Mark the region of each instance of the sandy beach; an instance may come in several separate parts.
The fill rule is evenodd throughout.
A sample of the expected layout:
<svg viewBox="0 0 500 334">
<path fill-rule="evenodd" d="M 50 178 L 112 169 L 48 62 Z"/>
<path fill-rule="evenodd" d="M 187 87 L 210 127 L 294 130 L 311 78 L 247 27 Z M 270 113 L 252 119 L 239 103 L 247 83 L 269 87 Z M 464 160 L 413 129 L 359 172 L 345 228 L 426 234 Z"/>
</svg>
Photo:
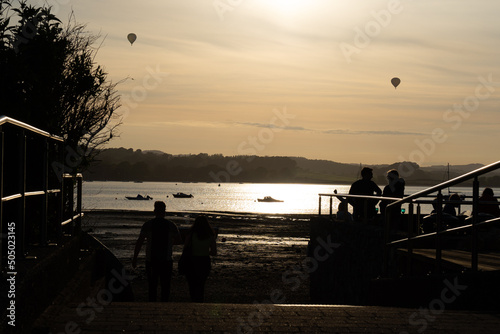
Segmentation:
<svg viewBox="0 0 500 334">
<path fill-rule="evenodd" d="M 213 259 L 213 267 L 206 286 L 205 301 L 216 303 L 245 303 L 264 302 L 271 299 L 274 294 L 280 296 L 281 303 L 296 304 L 310 304 L 309 291 L 309 279 L 303 268 L 309 237 L 309 216 L 283 215 L 278 216 L 266 215 L 219 213 L 206 213 L 212 225 L 220 230 L 217 241 L 219 255 Z M 131 262 L 135 243 L 142 223 L 152 218 L 152 213 L 144 212 L 109 211 L 95 211 L 86 213 L 82 226 L 88 230 L 112 251 L 134 277 L 132 283 L 135 301 L 147 301 L 147 285 L 144 261 L 144 247 L 140 254 L 137 269 L 132 269 Z M 185 277 L 177 274 L 177 260 L 183 247 L 177 244 L 174 248 L 174 270 L 171 289 L 171 301 L 178 302 L 189 301 L 188 287 Z M 168 213 L 168 218 L 181 227 L 188 227 L 196 214 L 184 213 Z"/>
</svg>

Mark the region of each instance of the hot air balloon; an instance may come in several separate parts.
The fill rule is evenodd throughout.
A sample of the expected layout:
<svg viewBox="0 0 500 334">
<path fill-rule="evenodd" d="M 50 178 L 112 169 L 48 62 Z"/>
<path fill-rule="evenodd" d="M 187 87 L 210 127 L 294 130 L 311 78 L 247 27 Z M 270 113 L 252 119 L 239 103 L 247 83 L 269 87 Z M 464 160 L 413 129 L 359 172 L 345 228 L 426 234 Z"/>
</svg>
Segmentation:
<svg viewBox="0 0 500 334">
<path fill-rule="evenodd" d="M 131 47 L 132 45 L 135 41 L 137 38 L 136 34 L 132 33 L 128 34 L 127 38 L 128 40 L 131 44 Z"/>
<path fill-rule="evenodd" d="M 399 78 L 395 77 L 391 79 L 391 82 L 392 84 L 395 88 L 395 90 L 400 83 L 401 81 Z"/>
</svg>

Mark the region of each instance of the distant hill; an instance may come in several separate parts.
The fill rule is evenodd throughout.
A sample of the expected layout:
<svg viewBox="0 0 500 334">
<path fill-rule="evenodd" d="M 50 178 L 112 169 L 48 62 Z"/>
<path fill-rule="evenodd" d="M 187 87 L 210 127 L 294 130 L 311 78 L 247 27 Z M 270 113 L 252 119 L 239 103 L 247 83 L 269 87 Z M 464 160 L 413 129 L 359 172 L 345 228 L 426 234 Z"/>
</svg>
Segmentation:
<svg viewBox="0 0 500 334">
<path fill-rule="evenodd" d="M 423 169 L 430 172 L 441 172 L 445 174 L 449 173 L 455 175 L 460 175 L 474 170 L 484 166 L 485 165 L 479 164 L 469 164 L 465 165 L 452 165 L 448 166 L 438 165 L 426 167 L 422 167 L 422 170 Z"/>
<path fill-rule="evenodd" d="M 121 148 L 102 149 L 94 164 L 83 174 L 86 180 L 147 181 L 204 182 L 218 182 L 296 183 L 341 184 L 350 184 L 360 177 L 360 171 L 363 166 L 356 164 L 341 163 L 332 161 L 308 159 L 303 157 L 255 156 L 224 156 L 220 154 L 209 155 L 205 153 L 181 155 L 174 155 L 158 151 L 146 151 Z M 391 169 L 396 169 L 400 171 L 408 184 L 417 185 L 433 185 L 481 167 L 480 163 L 457 166 L 450 166 L 448 175 L 448 166 L 439 166 L 421 167 L 411 162 L 397 162 L 391 164 L 369 165 L 374 171 L 374 181 L 381 185 L 386 184 L 386 172 Z M 491 186 L 500 186 L 500 173 L 495 173 L 482 178 L 482 184 L 487 184 Z"/>
</svg>

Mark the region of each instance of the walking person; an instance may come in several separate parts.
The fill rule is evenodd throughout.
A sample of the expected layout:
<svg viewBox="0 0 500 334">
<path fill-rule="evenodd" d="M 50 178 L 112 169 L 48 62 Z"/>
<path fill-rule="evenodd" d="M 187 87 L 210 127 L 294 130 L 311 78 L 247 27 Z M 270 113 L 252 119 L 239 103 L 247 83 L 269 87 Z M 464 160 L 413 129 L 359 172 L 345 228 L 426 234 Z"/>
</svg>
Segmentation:
<svg viewBox="0 0 500 334">
<path fill-rule="evenodd" d="M 188 282 L 191 301 L 194 302 L 204 302 L 204 294 L 205 284 L 211 269 L 211 260 L 210 256 L 217 256 L 216 234 L 212 228 L 206 216 L 201 215 L 196 218 L 185 240 L 184 251 L 190 252 L 191 256 L 191 263 L 190 268 L 186 273 L 186 277 Z"/>
<path fill-rule="evenodd" d="M 150 302 L 155 302 L 157 298 L 158 283 L 160 283 L 161 289 L 161 301 L 165 302 L 169 300 L 171 279 L 173 267 L 172 252 L 172 246 L 175 244 L 182 244 L 182 239 L 177 226 L 172 221 L 165 219 L 166 211 L 166 204 L 162 201 L 156 201 L 154 204 L 154 210 L 155 218 L 144 223 L 142 227 L 134 249 L 134 254 L 131 267 L 135 268 L 137 263 L 137 258 L 145 239 L 146 241 L 146 271 L 148 282 L 148 296 Z"/>
</svg>

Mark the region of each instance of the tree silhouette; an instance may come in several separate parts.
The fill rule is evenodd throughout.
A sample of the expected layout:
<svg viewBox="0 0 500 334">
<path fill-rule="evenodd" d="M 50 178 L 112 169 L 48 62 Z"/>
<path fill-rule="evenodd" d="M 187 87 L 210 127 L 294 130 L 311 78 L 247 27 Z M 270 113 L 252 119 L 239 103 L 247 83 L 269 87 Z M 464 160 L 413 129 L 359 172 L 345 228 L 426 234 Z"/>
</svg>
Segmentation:
<svg viewBox="0 0 500 334">
<path fill-rule="evenodd" d="M 116 92 L 116 84 L 107 80 L 107 75 L 101 66 L 96 65 L 94 58 L 97 50 L 92 46 L 100 37 L 86 33 L 84 25 L 77 24 L 72 15 L 67 26 L 63 27 L 61 22 L 48 7 L 36 7 L 19 0 L 15 7 L 11 1 L 0 0 L 0 99 L 3 105 L 2 114 L 12 117 L 49 132 L 63 137 L 66 141 L 68 154 L 72 154 L 75 161 L 70 167 L 77 170 L 87 166 L 94 156 L 98 147 L 112 139 L 114 130 L 121 123 L 114 111 L 119 107 L 119 97 Z M 18 23 L 12 24 L 13 19 L 18 19 Z"/>
</svg>

